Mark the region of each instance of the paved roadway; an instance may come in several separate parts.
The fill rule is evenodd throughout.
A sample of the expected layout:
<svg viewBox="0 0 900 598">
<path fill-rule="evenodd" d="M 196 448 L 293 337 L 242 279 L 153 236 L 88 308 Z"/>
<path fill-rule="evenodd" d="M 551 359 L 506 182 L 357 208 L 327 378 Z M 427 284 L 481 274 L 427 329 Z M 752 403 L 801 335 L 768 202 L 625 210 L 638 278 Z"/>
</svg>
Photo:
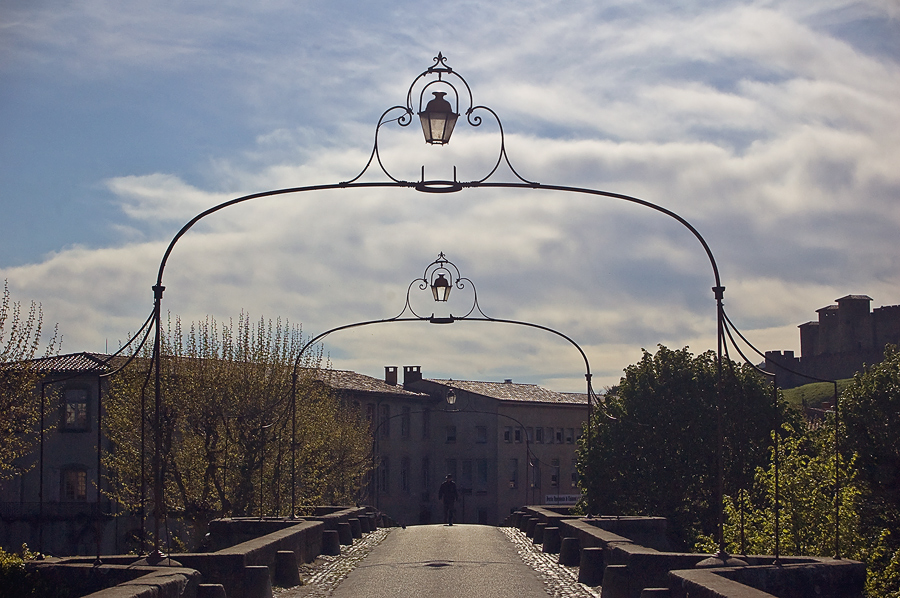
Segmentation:
<svg viewBox="0 0 900 598">
<path fill-rule="evenodd" d="M 576 582 L 577 570 L 556 565 L 555 555 L 546 555 L 518 530 L 476 525 L 428 525 L 377 531 L 362 540 L 356 540 L 353 547 L 343 547 L 341 556 L 307 580 L 307 585 L 277 593 L 279 598 L 307 597 L 356 598 L 420 597 L 429 598 L 548 598 L 594 598 L 600 594 Z"/>
</svg>

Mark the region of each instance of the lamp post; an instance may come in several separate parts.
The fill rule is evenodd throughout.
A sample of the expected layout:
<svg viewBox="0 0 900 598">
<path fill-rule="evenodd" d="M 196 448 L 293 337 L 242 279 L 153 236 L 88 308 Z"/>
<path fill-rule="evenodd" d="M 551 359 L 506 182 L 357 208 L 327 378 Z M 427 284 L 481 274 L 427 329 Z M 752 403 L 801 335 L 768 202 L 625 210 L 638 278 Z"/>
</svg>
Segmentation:
<svg viewBox="0 0 900 598">
<path fill-rule="evenodd" d="M 686 219 L 661 205 L 632 196 L 589 188 L 541 183 L 523 178 L 514 167 L 507 154 L 503 126 L 498 114 L 487 106 L 475 104 L 472 91 L 466 80 L 448 65 L 446 57 L 438 53 L 433 64 L 415 78 L 409 87 L 405 104 L 392 106 L 383 112 L 375 128 L 375 140 L 367 163 L 354 178 L 333 184 L 301 186 L 254 193 L 223 202 L 200 213 L 186 223 L 172 239 L 162 257 L 155 286 L 152 324 L 155 328 L 152 371 L 155 384 L 153 479 L 154 486 L 155 548 L 150 559 L 162 558 L 159 546 L 159 522 L 165 515 L 161 459 L 161 395 L 160 350 L 161 304 L 164 290 L 163 277 L 166 265 L 178 241 L 200 221 L 228 207 L 256 199 L 337 189 L 410 188 L 429 193 L 451 193 L 480 188 L 552 191 L 615 199 L 646 207 L 677 221 L 691 233 L 701 245 L 710 263 L 714 280 L 713 289 L 716 305 L 718 372 L 721 381 L 723 353 L 722 299 L 724 291 L 715 259 L 705 239 Z M 406 128 L 418 114 L 426 144 L 447 145 L 463 113 L 470 127 L 480 127 L 483 122 L 482 114 L 497 124 L 499 131 L 499 149 L 496 160 L 483 176 L 460 181 L 454 166 L 452 179 L 426 179 L 424 165 L 419 181 L 404 180 L 392 174 L 383 161 L 379 146 L 379 131 L 391 122 Z M 717 417 L 718 426 L 717 457 L 719 471 L 717 488 L 719 552 L 716 557 L 725 562 L 723 527 L 724 516 L 723 493 L 724 489 L 723 390 L 720 381 Z M 587 366 L 587 357 L 572 339 L 550 328 L 518 321 L 489 318 L 477 309 L 477 299 L 471 311 L 463 317 L 430 317 L 428 322 L 444 324 L 461 320 L 501 322 L 532 326 L 560 335 L 579 348 Z M 460 288 L 460 278 L 448 278 L 449 270 L 425 282 L 425 288 L 430 287 L 436 301 L 446 301 L 453 287 Z M 375 163 L 388 180 L 368 182 L 360 179 Z M 511 181 L 499 182 L 490 180 L 503 163 L 515 178 Z M 590 422 L 594 396 L 589 365 L 586 374 Z M 350 327 L 341 326 L 322 334 L 316 340 L 332 332 Z M 435 264 L 448 265 L 441 255 Z M 402 314 L 390 321 L 403 321 Z M 433 97 L 426 104 L 427 92 Z M 592 439 L 588 426 L 588 445 Z M 292 431 L 292 445 L 297 441 Z M 388 320 L 377 320 L 366 323 L 384 322 Z"/>
<path fill-rule="evenodd" d="M 551 333 L 570 343 L 579 353 L 584 363 L 587 387 L 588 421 L 591 417 L 592 399 L 597 398 L 591 386 L 592 375 L 588 358 L 581 346 L 569 336 L 550 327 L 530 322 L 490 317 L 485 314 L 478 302 L 477 290 L 473 282 L 461 274 L 457 266 L 441 252 L 436 260 L 427 266 L 422 276 L 409 283 L 405 303 L 400 313 L 395 317 L 344 324 L 325 331 L 313 337 L 302 346 L 295 359 L 292 375 L 291 413 L 294 424 L 297 418 L 297 383 L 301 361 L 307 350 L 328 336 L 336 332 L 370 325 L 403 322 L 425 322 L 433 324 L 452 324 L 458 322 L 477 322 L 509 324 L 533 328 Z M 462 316 L 441 316 L 420 314 L 413 306 L 413 291 L 430 291 L 435 302 L 447 302 L 452 287 L 462 290 L 472 289 L 472 304 L 464 308 Z M 291 468 L 292 488 L 296 487 L 296 441 L 295 432 L 292 427 L 292 449 Z M 454 389 L 450 388 L 444 397 L 449 405 L 455 404 L 457 397 Z M 292 518 L 296 507 L 293 489 L 291 510 Z M 373 437 L 373 464 L 375 452 L 375 441 Z M 515 419 L 526 435 L 524 426 Z M 590 432 L 587 443 L 590 448 Z M 526 479 L 528 464 L 526 459 Z"/>
</svg>

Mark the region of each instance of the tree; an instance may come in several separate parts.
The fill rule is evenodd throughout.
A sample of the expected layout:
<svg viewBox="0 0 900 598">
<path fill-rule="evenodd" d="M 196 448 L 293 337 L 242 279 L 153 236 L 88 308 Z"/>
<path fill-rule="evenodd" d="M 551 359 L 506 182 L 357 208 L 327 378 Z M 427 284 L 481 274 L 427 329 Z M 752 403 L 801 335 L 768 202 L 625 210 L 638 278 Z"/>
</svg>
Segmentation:
<svg viewBox="0 0 900 598">
<path fill-rule="evenodd" d="M 604 406 L 596 411 L 590 429 L 584 432 L 578 462 L 585 509 L 593 513 L 607 514 L 664 516 L 669 520 L 670 538 L 678 547 L 689 547 L 698 535 L 714 531 L 718 517 L 716 501 L 717 459 L 718 450 L 716 421 L 718 370 L 715 353 L 708 352 L 695 356 L 686 348 L 675 351 L 660 345 L 655 356 L 645 350 L 639 363 L 627 367 L 615 394 L 608 397 Z M 749 486 L 755 466 L 765 463 L 770 432 L 773 428 L 777 407 L 767 384 L 752 368 L 727 361 L 724 368 L 726 490 Z M 590 433 L 591 447 L 588 452 L 586 439 Z"/>
<path fill-rule="evenodd" d="M 32 361 L 39 352 L 41 343 L 43 319 L 41 306 L 32 301 L 25 316 L 20 302 L 11 302 L 7 281 L 4 281 L 3 297 L 0 306 L 0 479 L 10 478 L 23 472 L 14 464 L 16 459 L 29 452 L 36 439 L 35 431 L 39 417 L 40 407 L 39 400 L 33 400 L 35 387 L 39 379 L 39 373 L 36 366 Z M 55 327 L 53 335 L 45 347 L 44 356 L 53 355 L 57 344 L 57 331 Z"/>
<path fill-rule="evenodd" d="M 291 444 L 293 428 L 296 424 L 297 505 L 319 504 L 323 500 L 350 501 L 355 499 L 368 466 L 368 430 L 356 411 L 344 408 L 321 379 L 321 353 L 307 354 L 299 376 L 296 422 L 292 421 L 291 391 L 293 363 L 304 341 L 300 329 L 278 320 L 253 322 L 243 313 L 235 322 L 220 324 L 211 318 L 192 324 L 185 334 L 178 319 L 164 332 L 162 368 L 162 463 L 166 512 L 189 521 L 196 536 L 202 537 L 210 519 L 225 515 L 289 514 L 291 499 Z M 148 373 L 148 354 L 111 380 L 106 429 L 115 449 L 107 457 L 113 495 L 117 501 L 138 511 L 148 493 L 141 481 L 149 480 L 154 446 L 152 431 L 155 419 Z"/>
<path fill-rule="evenodd" d="M 866 543 L 859 532 L 859 518 L 856 506 L 860 495 L 856 478 L 855 459 L 842 460 L 837 464 L 834 457 L 834 430 L 832 422 L 810 424 L 800 421 L 783 425 L 779 436 L 777 505 L 779 510 L 779 555 L 799 555 L 832 556 L 836 554 L 835 533 L 835 481 L 840 480 L 840 552 L 844 555 L 858 555 Z M 756 468 L 751 492 L 738 496 L 726 496 L 726 519 L 725 528 L 726 550 L 736 554 L 775 554 L 776 461 L 773 445 L 768 465 Z M 712 537 L 702 538 L 696 547 L 700 551 L 712 551 L 717 544 Z M 840 468 L 836 477 L 835 466 Z"/>
<path fill-rule="evenodd" d="M 868 589 L 875 595 L 900 597 L 900 486 L 900 435 L 897 430 L 900 419 L 900 350 L 895 346 L 887 346 L 883 362 L 866 368 L 855 375 L 852 383 L 842 394 L 839 404 L 839 417 L 845 431 L 840 447 L 844 460 L 855 458 L 860 488 L 858 507 L 861 533 L 870 539 L 870 547 L 863 556 L 867 561 L 869 568 Z"/>
</svg>

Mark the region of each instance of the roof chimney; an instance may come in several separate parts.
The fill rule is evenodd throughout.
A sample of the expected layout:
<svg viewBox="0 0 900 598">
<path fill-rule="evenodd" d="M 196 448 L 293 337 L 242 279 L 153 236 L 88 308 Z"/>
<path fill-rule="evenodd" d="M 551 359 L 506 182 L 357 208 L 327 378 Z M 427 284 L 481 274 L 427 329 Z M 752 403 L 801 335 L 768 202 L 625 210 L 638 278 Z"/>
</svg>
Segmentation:
<svg viewBox="0 0 900 598">
<path fill-rule="evenodd" d="M 385 372 L 384 379 L 385 383 L 389 385 L 396 386 L 398 381 L 398 366 L 385 366 Z"/>
<path fill-rule="evenodd" d="M 403 382 L 405 388 L 408 384 L 423 380 L 422 379 L 421 366 L 404 366 L 404 380 Z"/>
</svg>

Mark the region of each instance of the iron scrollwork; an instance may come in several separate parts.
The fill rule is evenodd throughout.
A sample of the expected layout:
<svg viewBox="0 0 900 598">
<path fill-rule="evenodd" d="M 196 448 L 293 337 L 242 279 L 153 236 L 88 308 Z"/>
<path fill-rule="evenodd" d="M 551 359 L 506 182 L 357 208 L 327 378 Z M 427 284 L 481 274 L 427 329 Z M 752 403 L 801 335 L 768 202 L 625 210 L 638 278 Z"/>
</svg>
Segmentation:
<svg viewBox="0 0 900 598">
<path fill-rule="evenodd" d="M 488 318 L 481 309 L 478 303 L 476 287 L 470 279 L 462 276 L 457 266 L 446 258 L 445 254 L 441 252 L 436 260 L 431 263 L 426 267 L 422 277 L 415 279 L 409 284 L 404 308 L 394 319 L 400 319 L 408 312 L 417 319 L 426 320 L 432 323 L 444 324 L 466 319 L 475 314 L 487 319 Z M 414 289 L 424 292 L 434 288 L 436 283 L 439 288 L 445 285 L 452 289 L 462 290 L 471 287 L 473 296 L 472 305 L 464 315 L 460 316 L 438 317 L 433 314 L 429 316 L 424 316 L 416 312 L 411 303 L 411 294 Z"/>
<path fill-rule="evenodd" d="M 471 88 L 465 79 L 447 64 L 447 58 L 440 52 L 433 58 L 434 63 L 413 80 L 408 90 L 405 105 L 396 105 L 389 108 L 382 113 L 375 130 L 375 138 L 370 156 L 365 166 L 356 177 L 341 183 L 343 187 L 359 180 L 368 170 L 373 162 L 377 163 L 383 174 L 395 183 L 428 193 L 445 193 L 456 192 L 468 187 L 476 187 L 485 182 L 496 173 L 501 164 L 505 163 L 514 176 L 523 183 L 538 187 L 538 182 L 530 181 L 521 176 L 512 165 L 506 151 L 504 130 L 500 118 L 493 109 L 483 105 L 475 105 Z M 452 180 L 426 180 L 423 165 L 420 181 L 408 181 L 398 178 L 391 174 L 383 162 L 379 146 L 379 134 L 382 127 L 393 122 L 402 127 L 408 127 L 414 120 L 414 115 L 422 113 L 426 98 L 426 92 L 436 93 L 453 96 L 450 103 L 455 109 L 457 115 L 461 115 L 460 104 L 462 100 L 467 123 L 473 127 L 480 127 L 484 121 L 477 111 L 487 112 L 497 122 L 500 138 L 500 146 L 497 158 L 489 172 L 483 177 L 469 181 L 458 181 L 455 165 Z"/>
</svg>

